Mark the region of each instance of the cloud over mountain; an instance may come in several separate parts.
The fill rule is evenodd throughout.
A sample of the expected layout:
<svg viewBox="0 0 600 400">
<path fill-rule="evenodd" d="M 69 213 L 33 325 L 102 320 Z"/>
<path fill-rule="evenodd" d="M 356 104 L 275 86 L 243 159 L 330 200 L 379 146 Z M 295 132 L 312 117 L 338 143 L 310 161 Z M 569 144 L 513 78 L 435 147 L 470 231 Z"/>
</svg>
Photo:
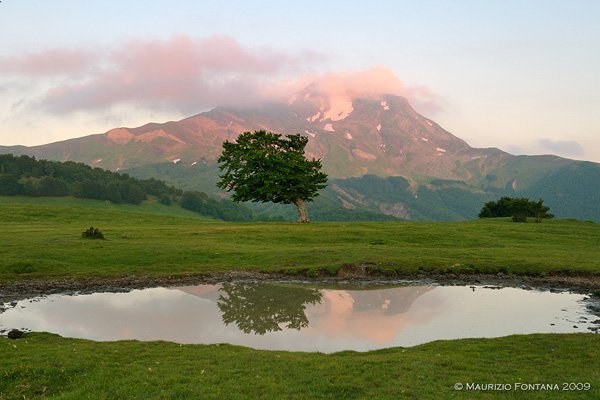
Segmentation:
<svg viewBox="0 0 600 400">
<path fill-rule="evenodd" d="M 402 81 L 392 70 L 383 66 L 377 66 L 362 71 L 340 72 L 329 72 L 319 76 L 305 77 L 304 82 L 304 87 L 298 87 L 296 92 L 306 87 L 315 94 L 325 94 L 339 102 L 346 101 L 356 98 L 375 98 L 385 94 L 399 95 L 408 98 L 421 112 L 434 113 L 440 110 L 441 106 L 437 95 L 424 86 L 411 86 Z"/>
<path fill-rule="evenodd" d="M 308 86 L 322 94 L 327 94 L 336 99 L 349 99 L 358 96 L 372 97 L 386 93 L 406 96 L 419 108 L 434 111 L 439 107 L 433 94 L 425 87 L 411 87 L 402 82 L 391 70 L 381 66 L 357 72 L 333 72 L 318 74 L 310 71 L 326 61 L 327 56 L 308 50 L 293 55 L 269 48 L 250 48 L 228 36 L 214 36 L 200 39 L 180 34 L 167 40 L 130 40 L 108 49 L 56 49 L 25 55 L 18 58 L 0 58 L 0 72 L 18 77 L 46 81 L 45 90 L 35 98 L 24 101 L 39 110 L 59 115 L 79 111 L 98 111 L 125 104 L 157 110 L 174 110 L 184 114 L 193 113 L 219 105 L 241 105 L 269 101 L 286 101 L 294 94 Z"/>
<path fill-rule="evenodd" d="M 0 72 L 7 75 L 27 76 L 32 78 L 37 77 L 49 77 L 59 75 L 78 75 L 85 72 L 93 66 L 96 58 L 93 52 L 87 50 L 59 49 L 50 49 L 45 51 L 28 54 L 18 57 L 0 57 Z"/>
<path fill-rule="evenodd" d="M 540 139 L 537 144 L 544 150 L 563 155 L 568 156 L 580 156 L 584 154 L 584 150 L 582 146 L 577 141 L 571 140 L 554 140 L 546 138 L 544 139 Z"/>
<path fill-rule="evenodd" d="M 183 112 L 196 112 L 200 109 L 218 104 L 228 104 L 262 99 L 261 87 L 273 80 L 292 74 L 304 73 L 304 69 L 318 62 L 320 56 L 309 51 L 297 56 L 291 56 L 268 48 L 256 49 L 246 48 L 231 38 L 224 36 L 215 36 L 203 39 L 195 39 L 188 36 L 176 36 L 166 41 L 150 40 L 134 40 L 126 42 L 111 51 L 96 54 L 94 71 L 83 79 L 56 85 L 47 91 L 39 103 L 42 108 L 54 113 L 65 113 L 77 110 L 90 110 L 106 108 L 118 103 L 133 103 L 150 108 L 173 109 Z"/>
<path fill-rule="evenodd" d="M 542 138 L 533 142 L 518 144 L 512 144 L 506 147 L 507 151 L 514 154 L 555 154 L 564 157 L 581 157 L 585 155 L 587 148 L 577 141 L 573 140 L 556 140 L 549 138 Z"/>
</svg>

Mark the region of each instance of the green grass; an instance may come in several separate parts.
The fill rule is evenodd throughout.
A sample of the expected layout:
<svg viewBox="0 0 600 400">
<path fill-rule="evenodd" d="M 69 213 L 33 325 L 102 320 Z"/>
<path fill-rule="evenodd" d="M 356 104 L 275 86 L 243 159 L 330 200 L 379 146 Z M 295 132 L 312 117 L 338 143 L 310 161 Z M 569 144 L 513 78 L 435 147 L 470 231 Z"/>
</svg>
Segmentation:
<svg viewBox="0 0 600 400">
<path fill-rule="evenodd" d="M 345 352 L 328 355 L 313 353 L 298 353 L 254 350 L 230 345 L 182 345 L 170 343 L 126 341 L 101 343 L 83 340 L 65 339 L 52 334 L 36 333 L 17 341 L 0 338 L 0 399 L 54 397 L 64 399 L 242 399 L 250 398 L 263 399 L 480 399 L 518 398 L 537 399 L 587 399 L 600 397 L 600 335 L 587 334 L 511 336 L 493 339 L 472 339 L 435 342 L 410 348 L 395 348 L 364 353 Z M 591 384 L 591 391 L 553 392 L 536 391 L 478 392 L 453 390 L 456 382 L 464 383 L 549 383 L 578 382 Z"/>
<path fill-rule="evenodd" d="M 366 263 L 390 273 L 445 272 L 511 272 L 519 274 L 542 274 L 553 270 L 600 273 L 600 260 L 597 256 L 600 224 L 569 220 L 555 220 L 537 224 L 518 224 L 505 220 L 485 220 L 455 223 L 394 222 L 352 223 L 227 223 L 201 218 L 178 208 L 149 203 L 138 207 L 75 199 L 0 198 L 0 283 L 65 278 L 110 277 L 129 275 L 171 275 L 247 269 L 265 271 L 316 272 L 322 269 L 334 273 L 341 265 Z M 164 342 L 96 342 L 66 338 L 44 333 L 32 333 L 17 341 L 0 338 L 0 400 L 51 397 L 63 399 L 99 398 L 181 399 L 310 398 L 412 399 L 469 398 L 585 399 L 600 397 L 600 334 L 520 335 L 502 338 L 440 341 L 409 348 L 395 348 L 364 353 L 344 352 L 329 355 L 256 350 L 229 345 L 182 345 Z M 554 392 L 535 391 L 483 392 L 454 391 L 454 383 L 489 383 L 591 383 L 592 391 Z M 108 240 L 84 240 L 79 235 L 90 226 L 100 228 Z"/>
<path fill-rule="evenodd" d="M 536 275 L 558 270 L 599 273 L 598 245 L 600 241 L 600 224 L 571 220 L 550 220 L 540 224 L 517 224 L 505 219 L 446 223 L 412 222 L 328 223 L 297 224 L 293 223 L 230 223 L 198 218 L 186 212 L 154 203 L 141 206 L 116 206 L 99 202 L 80 200 L 8 198 L 0 198 L 0 226 L 2 237 L 0 252 L 0 282 L 43 279 L 145 275 L 159 276 L 247 269 L 262 271 L 294 272 L 327 270 L 333 272 L 344 264 L 372 263 L 372 267 L 394 274 L 409 274 L 421 272 L 507 272 Z M 91 226 L 101 229 L 107 240 L 81 240 L 81 232 Z"/>
<path fill-rule="evenodd" d="M 161 204 L 154 198 L 144 202 L 140 205 L 126 204 L 115 204 L 108 201 L 102 201 L 69 197 L 37 197 L 15 196 L 8 197 L 4 196 L 0 196 L 0 207 L 11 204 L 57 206 L 63 207 L 67 206 L 72 207 L 88 208 L 128 212 L 143 213 L 157 215 L 180 217 L 197 219 L 212 220 L 212 218 L 203 216 L 175 205 L 167 206 Z"/>
</svg>

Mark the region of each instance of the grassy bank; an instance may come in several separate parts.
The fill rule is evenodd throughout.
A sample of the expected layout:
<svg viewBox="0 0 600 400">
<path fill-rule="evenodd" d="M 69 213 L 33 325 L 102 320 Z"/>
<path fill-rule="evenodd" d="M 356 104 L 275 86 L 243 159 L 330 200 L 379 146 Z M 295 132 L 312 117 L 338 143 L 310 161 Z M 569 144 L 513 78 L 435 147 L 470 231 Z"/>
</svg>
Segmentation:
<svg viewBox="0 0 600 400">
<path fill-rule="evenodd" d="M 57 395 L 62 399 L 98 398 L 185 399 L 276 398 L 299 399 L 315 398 L 408 399 L 474 398 L 581 399 L 598 398 L 600 394 L 600 336 L 591 334 L 513 336 L 494 339 L 475 339 L 435 342 L 411 348 L 396 348 L 365 353 L 344 352 L 331 355 L 262 351 L 227 345 L 183 345 L 161 342 L 137 342 L 133 341 L 101 343 L 63 338 L 48 334 L 30 334 L 28 338 L 16 341 L 0 338 L 0 399 L 47 397 Z M 568 382 L 591 384 L 590 391 L 548 391 L 515 389 L 515 384 L 558 384 L 561 389 Z M 513 390 L 503 392 L 455 390 L 454 383 L 501 383 L 513 385 Z"/>
<path fill-rule="evenodd" d="M 186 212 L 157 204 L 141 206 L 117 206 L 93 201 L 75 200 L 71 203 L 48 199 L 5 198 L 0 198 L 0 225 L 3 241 L 0 251 L 0 283 L 37 279 L 122 276 L 134 274 L 160 276 L 177 274 L 206 273 L 240 269 L 267 271 L 335 270 L 346 264 L 368 263 L 373 267 L 392 273 L 441 272 L 507 272 L 538 275 L 557 270 L 577 272 L 600 272 L 600 259 L 597 255 L 600 238 L 600 224 L 568 220 L 552 220 L 539 224 L 520 224 L 501 219 L 448 223 L 406 222 L 334 223 L 315 223 L 304 225 L 293 223 L 228 223 L 196 218 Z M 83 240 L 79 234 L 89 226 L 100 228 L 108 240 Z"/>
</svg>

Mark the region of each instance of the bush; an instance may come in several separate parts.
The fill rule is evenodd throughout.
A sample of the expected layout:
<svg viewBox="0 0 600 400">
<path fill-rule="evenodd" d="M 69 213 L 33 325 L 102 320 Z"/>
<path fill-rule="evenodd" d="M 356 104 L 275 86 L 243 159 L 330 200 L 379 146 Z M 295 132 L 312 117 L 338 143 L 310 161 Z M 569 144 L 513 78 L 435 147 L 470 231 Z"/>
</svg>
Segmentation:
<svg viewBox="0 0 600 400">
<path fill-rule="evenodd" d="M 515 222 L 527 222 L 527 216 L 522 214 L 516 214 L 512 216 L 512 221 Z"/>
<path fill-rule="evenodd" d="M 90 227 L 90 228 L 83 232 L 82 233 L 82 238 L 91 239 L 104 239 L 104 235 L 103 234 L 98 228 Z"/>
</svg>

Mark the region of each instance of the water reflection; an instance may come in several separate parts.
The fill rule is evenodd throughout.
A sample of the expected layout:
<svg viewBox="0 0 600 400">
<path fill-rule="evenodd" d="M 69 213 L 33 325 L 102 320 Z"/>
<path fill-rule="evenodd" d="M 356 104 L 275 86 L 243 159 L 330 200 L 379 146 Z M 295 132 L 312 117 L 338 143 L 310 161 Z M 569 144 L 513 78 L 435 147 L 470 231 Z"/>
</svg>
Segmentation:
<svg viewBox="0 0 600 400">
<path fill-rule="evenodd" d="M 307 334 L 316 335 L 323 332 L 330 336 L 342 339 L 359 339 L 381 345 L 392 341 L 403 329 L 408 324 L 422 324 L 427 322 L 441 311 L 442 304 L 426 302 L 422 303 L 416 302 L 420 297 L 436 288 L 432 286 L 410 286 L 384 289 L 360 290 L 323 290 L 323 302 L 310 310 L 310 318 L 314 329 L 309 328 Z"/>
<path fill-rule="evenodd" d="M 569 332 L 582 332 L 598 326 L 598 316 L 590 314 L 580 294 L 529 291 L 512 288 L 492 289 L 478 286 L 474 288 L 457 286 L 353 287 L 318 288 L 297 284 L 237 283 L 137 290 L 127 293 L 98 293 L 89 295 L 67 296 L 54 295 L 40 299 L 24 300 L 0 314 L 0 329 L 19 328 L 57 333 L 64 336 L 103 340 L 137 339 L 142 340 L 165 340 L 183 343 L 229 343 L 264 349 L 330 352 L 344 350 L 362 351 L 393 346 L 410 346 L 435 340 L 471 337 L 497 337 L 516 333 Z"/>
<path fill-rule="evenodd" d="M 299 330 L 308 326 L 309 322 L 304 310 L 308 304 L 319 304 L 323 295 L 316 289 L 295 286 L 260 283 L 224 283 L 220 290 L 221 294 L 218 299 L 217 305 L 222 314 L 223 322 L 227 325 L 235 323 L 239 329 L 246 333 L 254 333 L 262 335 L 268 332 L 282 331 L 282 328 Z"/>
</svg>

